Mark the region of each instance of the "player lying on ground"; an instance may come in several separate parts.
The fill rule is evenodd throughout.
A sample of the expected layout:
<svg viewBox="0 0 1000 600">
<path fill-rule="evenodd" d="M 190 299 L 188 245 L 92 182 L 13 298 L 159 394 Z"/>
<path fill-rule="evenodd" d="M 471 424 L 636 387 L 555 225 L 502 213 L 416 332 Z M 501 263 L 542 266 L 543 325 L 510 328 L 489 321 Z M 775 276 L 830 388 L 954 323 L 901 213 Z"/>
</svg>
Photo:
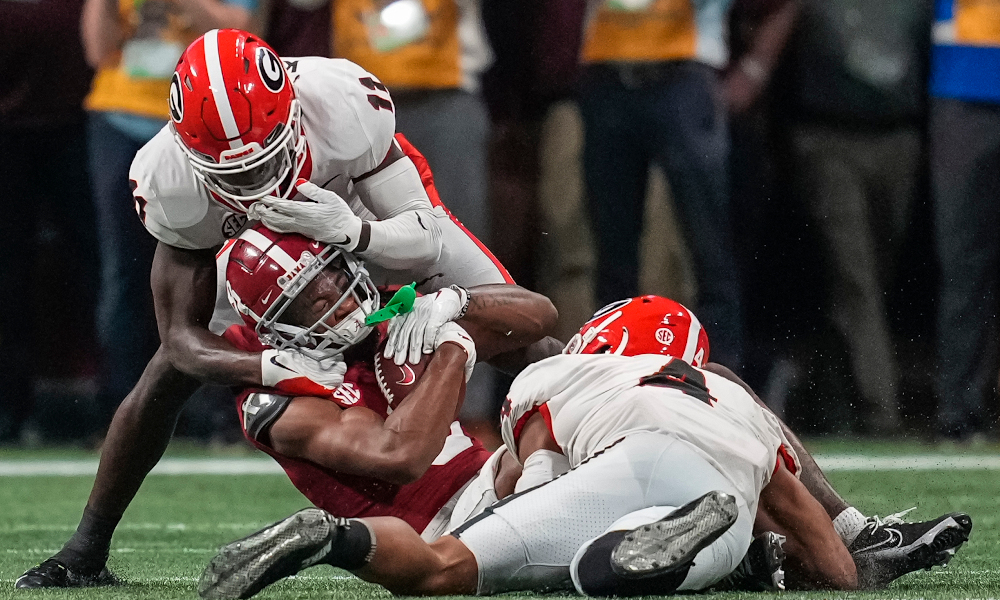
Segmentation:
<svg viewBox="0 0 1000 600">
<path fill-rule="evenodd" d="M 796 435 L 781 422 L 782 431 L 796 458 L 796 473 L 808 491 L 822 506 L 856 562 L 861 587 L 869 589 L 883 588 L 898 577 L 915 570 L 946 564 L 971 531 L 971 519 L 966 515 L 945 514 L 933 520 L 913 523 L 903 522 L 901 515 L 908 511 L 882 519 L 864 516 L 840 497 Z M 567 345 L 567 351 L 592 353 L 609 352 L 627 355 L 658 352 L 665 340 L 678 346 L 677 354 L 693 365 L 722 376 L 738 384 L 764 408 L 771 412 L 749 386 L 723 365 L 708 362 L 708 339 L 697 318 L 684 307 L 671 301 L 650 296 L 614 303 L 601 309 L 587 322 Z M 770 515 L 771 495 L 764 494 L 757 515 L 759 529 L 788 534 Z M 638 323 L 657 332 L 656 337 L 643 343 L 630 335 L 625 323 Z M 809 555 L 798 551 L 798 535 L 789 535 L 786 547 L 790 563 L 810 560 Z M 689 324 L 690 331 L 677 326 Z M 793 582 L 796 569 L 792 568 Z"/>
<path fill-rule="evenodd" d="M 319 387 L 312 395 L 291 396 L 272 389 L 248 389 L 236 399 L 241 423 L 248 440 L 280 463 L 298 489 L 318 507 L 347 516 L 398 516 L 431 541 L 448 528 L 454 507 L 494 502 L 493 483 L 496 474 L 504 496 L 511 491 L 520 469 L 515 459 L 501 451 L 489 462 L 490 453 L 454 421 L 464 396 L 464 384 L 474 362 L 513 352 L 541 338 L 555 323 L 556 312 L 547 298 L 514 285 L 488 285 L 456 290 L 448 289 L 416 299 L 413 311 L 375 328 L 365 325 L 365 319 L 378 309 L 378 293 L 362 265 L 348 252 L 330 245 L 317 244 L 297 234 L 276 234 L 258 224 L 240 235 L 229 254 L 226 270 L 228 296 L 245 320 L 245 325 L 231 327 L 225 335 L 238 347 L 259 351 L 263 341 L 275 348 L 297 348 L 320 360 L 342 352 L 347 368 L 344 384 L 331 392 Z M 415 350 L 399 368 L 383 349 Z"/>
<path fill-rule="evenodd" d="M 577 392 L 595 393 L 600 391 L 600 377 L 589 377 L 564 365 L 543 369 L 541 365 L 534 366 L 520 378 L 521 388 L 516 384 L 512 390 L 513 406 L 505 414 L 505 437 L 509 445 L 513 444 L 527 467 L 519 485 L 531 485 L 524 479 L 534 477 L 541 466 L 547 480 L 553 472 L 560 473 L 557 457 L 565 457 L 564 450 L 570 450 L 568 462 L 579 461 L 577 467 L 569 474 L 543 486 L 539 490 L 564 490 L 549 511 L 533 512 L 543 497 L 538 490 L 501 503 L 486 514 L 500 514 L 502 518 L 482 517 L 459 529 L 457 535 L 464 543 L 447 536 L 429 548 L 423 545 L 412 530 L 395 521 L 380 519 L 365 520 L 365 527 L 356 526 L 339 529 L 345 537 L 343 543 L 338 542 L 330 556 L 314 556 L 306 565 L 327 562 L 355 570 L 363 577 L 387 585 L 394 591 L 402 593 L 463 593 L 551 587 L 566 582 L 566 568 L 561 575 L 539 565 L 568 565 L 578 542 L 587 540 L 580 535 L 595 534 L 591 523 L 607 523 L 629 511 L 625 509 L 647 501 L 648 497 L 623 499 L 615 494 L 629 495 L 625 490 L 655 487 L 674 507 L 704 491 L 698 487 L 706 481 L 723 490 L 736 488 L 743 503 L 734 500 L 733 506 L 743 507 L 730 515 L 740 524 L 738 513 L 743 515 L 743 524 L 736 530 L 745 532 L 726 538 L 727 549 L 738 548 L 735 552 L 727 551 L 725 560 L 685 582 L 674 573 L 669 579 L 673 584 L 656 583 L 655 593 L 666 593 L 674 583 L 692 589 L 712 583 L 729 571 L 746 551 L 743 541 L 748 544 L 752 507 L 757 501 L 754 494 L 751 502 L 746 502 L 747 492 L 758 481 L 765 481 L 774 465 L 774 451 L 763 452 L 769 456 L 766 468 L 761 466 L 761 453 L 752 450 L 768 443 L 780 447 L 781 438 L 776 419 L 768 412 L 762 410 L 742 388 L 714 374 L 702 374 L 681 361 L 671 361 L 664 366 L 662 357 L 645 356 L 646 360 L 652 359 L 659 370 L 645 381 L 644 392 L 653 393 L 658 386 L 666 386 L 656 393 L 673 393 L 673 400 L 682 400 L 676 395 L 680 389 L 696 398 L 703 397 L 709 399 L 704 410 L 717 408 L 719 401 L 710 391 L 718 387 L 726 392 L 725 398 L 739 398 L 731 403 L 722 404 L 725 410 L 698 415 L 698 406 L 691 407 L 702 420 L 688 416 L 686 428 L 679 425 L 685 422 L 683 414 L 663 414 L 658 422 L 676 437 L 702 451 L 701 456 L 715 457 L 706 468 L 703 458 L 686 457 L 678 463 L 687 466 L 698 464 L 697 475 L 687 471 L 675 473 L 678 479 L 662 489 L 653 481 L 629 483 L 627 473 L 642 472 L 639 468 L 630 468 L 604 456 L 631 456 L 625 449 L 586 453 L 587 444 L 597 444 L 615 439 L 616 433 L 648 430 L 652 410 L 643 411 L 632 423 L 620 417 L 627 412 L 616 405 L 614 410 L 601 408 L 601 415 L 612 414 L 614 419 L 595 418 L 588 425 L 596 425 L 600 436 L 589 438 L 578 431 L 567 432 L 566 446 L 554 445 L 554 437 L 550 437 L 543 416 L 548 415 L 550 424 L 556 422 L 548 403 L 534 404 L 537 395 L 526 394 L 527 402 L 517 402 L 528 381 L 546 391 L 541 396 L 552 394 L 565 404 L 560 408 L 570 415 L 567 419 L 572 425 L 575 405 L 568 398 L 574 398 Z M 268 583 L 302 568 L 304 558 L 314 555 L 317 549 L 340 535 L 332 518 L 326 513 L 311 510 L 224 549 L 206 572 L 200 590 L 208 597 L 245 597 L 254 593 Z M 792 567 L 800 571 L 798 581 L 815 585 L 850 588 L 858 584 L 850 555 L 832 528 L 829 518 L 789 472 L 785 461 L 780 461 L 772 483 L 768 485 L 762 501 L 774 503 L 772 520 L 794 536 L 798 551 L 810 554 L 810 559 L 797 561 Z M 687 311 L 676 313 L 665 326 L 659 323 L 665 319 L 662 311 L 656 315 L 658 340 L 671 338 L 686 356 L 693 356 L 700 345 L 707 352 L 707 344 L 686 343 L 690 340 L 706 340 L 703 335 L 692 334 L 692 320 L 683 321 Z M 741 412 L 731 410 L 734 406 L 746 412 L 757 424 L 750 437 L 732 431 L 732 425 L 713 421 L 719 413 L 739 422 Z M 644 324 L 633 319 L 634 326 L 625 330 L 623 320 L 617 323 L 617 340 L 624 340 L 622 332 L 631 330 L 634 350 L 650 350 L 634 343 L 636 334 Z M 508 523 L 522 523 L 516 532 L 528 541 L 504 547 L 501 540 L 510 539 L 511 532 L 504 529 Z M 370 550 L 369 525 L 380 543 L 370 567 L 362 567 Z M 626 372 L 616 381 L 619 388 L 633 388 L 636 381 L 640 380 L 639 373 Z M 775 566 L 773 560 L 763 572 L 751 573 L 751 579 L 756 578 L 758 584 L 771 581 Z M 607 334 L 616 328 L 606 321 L 596 330 L 588 324 L 581 332 L 585 337 L 592 333 Z M 966 532 L 955 526 L 947 529 L 955 534 L 950 541 L 951 548 L 958 547 Z M 478 558 L 481 568 L 484 561 L 499 560 L 496 574 L 476 568 Z M 654 593 L 653 588 L 614 588 L 615 593 Z M 722 463 L 734 465 L 724 478 L 713 474 Z M 715 385 L 701 388 L 690 383 L 699 377 L 706 377 Z M 704 537 L 695 537 L 708 545 L 717 530 L 703 529 Z M 710 494 L 694 505 L 717 503 L 721 498 Z M 271 553 L 275 540 L 281 540 L 288 552 Z M 581 482 L 581 473 L 593 475 L 599 482 Z M 689 548 L 685 555 L 691 558 L 698 551 L 700 542 Z M 556 531 L 560 539 L 538 538 L 539 531 L 549 535 Z M 657 443 L 647 441 L 634 445 L 636 449 L 653 447 Z M 643 477 L 651 479 L 652 464 L 644 463 L 647 470 Z M 794 455 L 786 451 L 782 453 L 794 467 Z M 275 560 L 261 560 L 260 552 L 265 552 Z M 660 343 L 653 351 L 667 351 L 668 347 Z M 611 579 L 594 585 L 617 585 Z M 561 395 L 557 393 L 560 385 L 569 386 Z M 626 352 L 624 343 L 616 343 L 619 351 Z M 586 590 L 588 583 L 577 581 L 578 586 Z M 611 494 L 612 499 L 601 499 L 601 493 Z M 598 514 L 589 514 L 593 507 L 599 507 Z M 936 536 L 936 541 L 943 542 L 947 536 Z M 698 563 L 704 565 L 712 561 L 703 558 Z M 593 593 L 608 593 L 607 589 L 601 588 Z M 541 444 L 529 442 L 524 440 L 544 440 Z M 552 547 L 560 545 L 561 555 Z M 690 514 L 702 514 L 700 510 L 692 510 Z M 589 459 L 580 460 L 580 456 L 593 456 Z M 662 516 L 664 511 L 660 510 L 653 515 Z M 588 345 L 587 350 L 601 350 Z M 603 340 L 602 335 L 596 335 L 598 342 Z M 667 406 L 661 402 L 650 406 Z M 574 511 L 578 503 L 584 508 Z M 728 567 L 722 567 L 726 560 L 730 561 Z M 493 529 L 486 525 L 479 522 L 493 524 Z M 780 503 L 776 502 L 777 497 L 785 500 Z M 694 517 L 684 517 L 686 523 Z M 618 524 L 624 528 L 628 521 Z M 587 557 L 587 551 L 578 556 Z M 510 555 L 502 556 L 505 549 Z M 684 453 L 682 447 L 675 452 Z M 492 578 L 485 583 L 483 577 Z M 579 454 L 574 458 L 574 448 Z M 634 447 L 630 444 L 620 448 Z"/>
<path fill-rule="evenodd" d="M 505 444 L 526 465 L 519 488 L 534 485 L 539 470 L 544 482 L 505 499 L 429 546 L 404 522 L 392 518 L 340 519 L 318 509 L 308 509 L 225 548 L 210 562 L 198 586 L 203 598 L 247 598 L 270 583 L 313 564 L 326 563 L 348 569 L 399 594 L 487 594 L 518 590 L 551 590 L 574 586 L 579 593 L 602 596 L 656 595 L 712 587 L 733 571 L 750 546 L 758 499 L 769 503 L 772 520 L 794 536 L 799 550 L 810 557 L 796 562 L 797 580 L 820 588 L 855 589 L 859 583 L 853 559 L 823 510 L 792 474 L 796 459 L 785 445 L 777 420 L 736 383 L 678 359 L 651 354 L 620 356 L 608 350 L 626 354 L 664 349 L 674 331 L 665 326 L 675 315 L 639 309 L 631 319 L 614 310 L 597 331 L 618 329 L 614 342 L 595 335 L 596 344 L 576 345 L 582 353 L 551 357 L 526 369 L 513 383 L 503 421 Z M 642 298 L 631 302 L 655 305 L 658 299 Z M 687 345 L 691 356 L 698 342 Z"/>
<path fill-rule="evenodd" d="M 344 364 L 321 363 L 289 350 L 254 352 L 238 349 L 208 329 L 211 320 L 217 333 L 239 320 L 217 289 L 222 278 L 215 265 L 216 253 L 246 226 L 248 211 L 277 229 L 307 232 L 309 236 L 352 251 L 366 260 L 378 284 L 421 282 L 420 291 L 427 294 L 455 283 L 464 287 L 512 282 L 504 269 L 450 214 L 437 196 L 426 160 L 395 131 L 394 107 L 388 91 L 374 76 L 347 60 L 308 57 L 280 59 L 260 37 L 237 30 L 212 30 L 191 44 L 181 57 L 169 91 L 171 122 L 135 155 L 130 175 L 138 216 L 158 242 L 150 279 L 162 345 L 117 411 L 103 445 L 99 470 L 77 531 L 57 554 L 18 578 L 17 587 L 74 587 L 114 583 L 105 566 L 114 530 L 146 475 L 162 456 L 186 400 L 201 382 L 270 387 L 295 392 L 294 381 L 308 377 L 332 391 L 343 381 Z M 286 368 L 278 368 L 270 359 L 276 356 Z"/>
</svg>

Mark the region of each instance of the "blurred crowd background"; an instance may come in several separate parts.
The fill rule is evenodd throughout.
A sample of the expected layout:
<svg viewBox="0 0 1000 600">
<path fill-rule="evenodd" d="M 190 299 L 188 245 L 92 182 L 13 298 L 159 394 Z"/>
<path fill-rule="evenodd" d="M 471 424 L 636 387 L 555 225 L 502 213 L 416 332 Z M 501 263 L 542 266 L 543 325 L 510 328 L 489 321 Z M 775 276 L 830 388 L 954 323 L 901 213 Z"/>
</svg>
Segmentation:
<svg viewBox="0 0 1000 600">
<path fill-rule="evenodd" d="M 650 292 L 673 297 L 695 310 L 710 334 L 712 359 L 740 373 L 793 428 L 812 434 L 908 436 L 935 443 L 990 443 L 997 434 L 997 290 L 1000 262 L 1000 0 L 114 0 L 0 0 L 0 444 L 99 443 L 115 408 L 132 387 L 158 343 L 148 277 L 155 242 L 137 219 L 127 175 L 132 156 L 167 120 L 167 84 L 178 56 L 190 41 L 212 27 L 238 27 L 259 33 L 283 56 L 347 57 L 377 75 L 392 93 L 399 129 L 429 158 L 443 202 L 502 260 L 519 283 L 551 296 L 562 316 L 558 336 L 565 341 L 597 307 L 619 298 Z M 240 433 L 228 390 L 205 388 L 187 407 L 178 433 L 211 442 L 234 442 Z M 508 379 L 483 371 L 463 410 L 467 425 L 489 435 Z"/>
</svg>

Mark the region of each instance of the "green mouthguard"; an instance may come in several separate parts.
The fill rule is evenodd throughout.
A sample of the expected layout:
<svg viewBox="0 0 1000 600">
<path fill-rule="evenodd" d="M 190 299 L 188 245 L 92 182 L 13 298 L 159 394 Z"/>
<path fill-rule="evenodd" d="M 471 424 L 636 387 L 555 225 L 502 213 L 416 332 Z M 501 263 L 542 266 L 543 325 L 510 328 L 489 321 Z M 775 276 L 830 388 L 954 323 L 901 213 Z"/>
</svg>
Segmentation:
<svg viewBox="0 0 1000 600">
<path fill-rule="evenodd" d="M 411 311 L 416 297 L 415 282 L 399 289 L 383 308 L 373 313 L 366 318 L 365 325 L 372 326 L 389 320 L 397 315 L 406 313 Z"/>
</svg>

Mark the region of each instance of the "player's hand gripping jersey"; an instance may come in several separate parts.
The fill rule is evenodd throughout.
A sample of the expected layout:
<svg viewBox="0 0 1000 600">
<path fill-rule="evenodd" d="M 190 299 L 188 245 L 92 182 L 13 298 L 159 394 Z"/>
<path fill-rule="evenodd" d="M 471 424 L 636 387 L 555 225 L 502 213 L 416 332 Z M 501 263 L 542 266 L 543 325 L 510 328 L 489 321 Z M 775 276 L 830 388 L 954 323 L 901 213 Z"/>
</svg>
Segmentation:
<svg viewBox="0 0 1000 600">
<path fill-rule="evenodd" d="M 466 286 L 511 281 L 505 270 L 480 243 L 453 218 L 437 196 L 426 160 L 401 136 L 395 136 L 394 109 L 388 93 L 373 75 L 348 60 L 307 57 L 283 59 L 289 79 L 302 106 L 302 127 L 308 151 L 299 176 L 344 198 L 354 213 L 368 222 L 380 221 L 378 229 L 373 225 L 369 249 L 355 252 L 370 262 L 373 279 L 379 285 L 425 282 L 420 291 L 435 290 L 454 283 Z M 179 248 L 194 249 L 216 248 L 245 228 L 247 216 L 239 204 L 212 192 L 199 180 L 168 125 L 137 153 L 129 173 L 138 215 L 149 232 L 160 241 Z M 351 181 L 378 167 L 393 144 L 398 144 L 417 169 L 424 188 L 391 197 L 359 193 L 360 185 Z"/>
<path fill-rule="evenodd" d="M 794 463 L 775 417 L 763 409 L 738 385 L 715 374 L 698 369 L 676 358 L 659 355 L 622 356 L 596 354 L 592 355 L 558 355 L 529 366 L 514 380 L 502 414 L 502 435 L 509 450 L 517 456 L 520 431 L 527 419 L 538 411 L 545 418 L 552 436 L 574 467 L 629 434 L 644 431 L 666 434 L 680 439 L 711 464 L 737 488 L 751 509 L 755 508 L 760 490 L 768 483 L 779 456 L 788 456 Z"/>
</svg>

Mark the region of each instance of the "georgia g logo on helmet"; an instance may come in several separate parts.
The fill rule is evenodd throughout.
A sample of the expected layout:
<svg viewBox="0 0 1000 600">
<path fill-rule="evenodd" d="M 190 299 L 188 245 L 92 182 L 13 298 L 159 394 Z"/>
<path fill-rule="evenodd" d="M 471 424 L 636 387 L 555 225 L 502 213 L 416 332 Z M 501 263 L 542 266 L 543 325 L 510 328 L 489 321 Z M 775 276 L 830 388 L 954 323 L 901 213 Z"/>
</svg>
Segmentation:
<svg viewBox="0 0 1000 600">
<path fill-rule="evenodd" d="M 277 93 L 281 91 L 284 87 L 286 78 L 283 66 L 279 58 L 268 48 L 261 46 L 256 49 L 256 63 L 260 77 L 265 86 L 272 92 Z"/>
<path fill-rule="evenodd" d="M 168 105 L 171 118 L 174 122 L 179 123 L 183 120 L 184 106 L 180 78 L 176 71 L 171 78 L 168 100 Z"/>
</svg>

